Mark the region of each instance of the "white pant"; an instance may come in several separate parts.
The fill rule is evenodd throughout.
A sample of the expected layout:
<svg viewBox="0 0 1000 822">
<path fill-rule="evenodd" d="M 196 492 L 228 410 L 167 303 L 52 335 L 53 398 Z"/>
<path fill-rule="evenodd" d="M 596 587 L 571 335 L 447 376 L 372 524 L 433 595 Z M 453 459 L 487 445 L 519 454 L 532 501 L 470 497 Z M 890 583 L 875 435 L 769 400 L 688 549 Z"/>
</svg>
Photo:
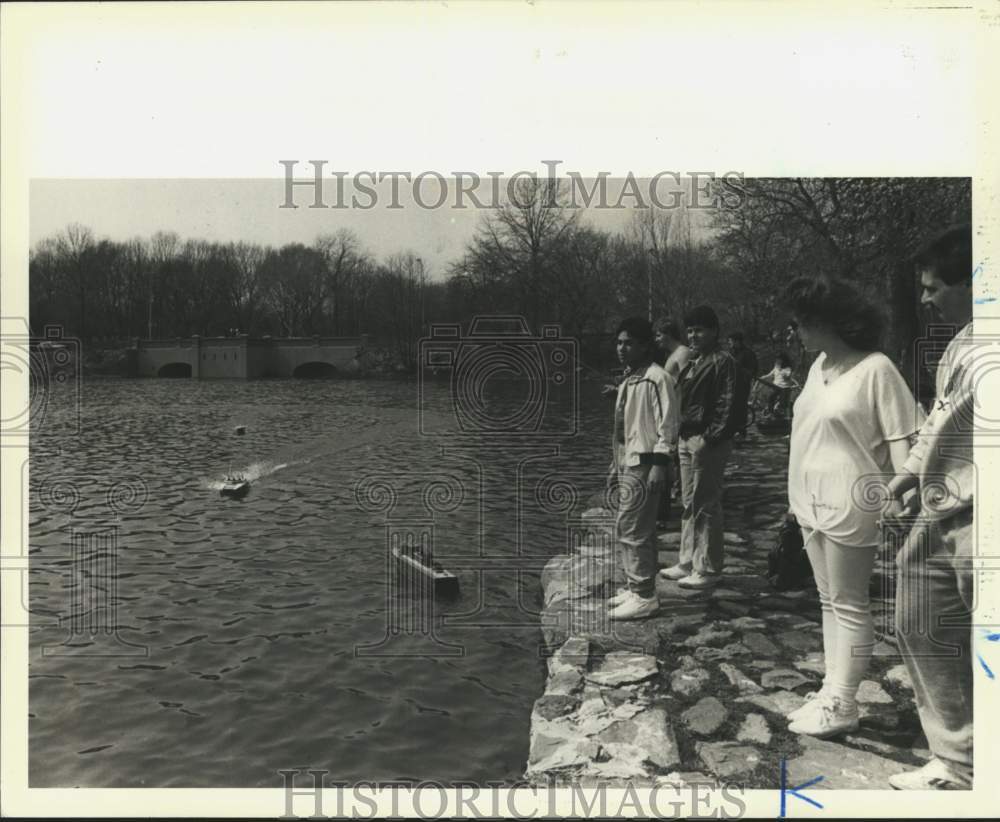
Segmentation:
<svg viewBox="0 0 1000 822">
<path fill-rule="evenodd" d="M 812 566 L 821 602 L 826 673 L 824 687 L 834 695 L 849 701 L 854 700 L 861 681 L 869 665 L 874 645 L 874 627 L 869 598 L 869 585 L 878 546 L 858 547 L 840 544 L 821 533 L 803 529 L 806 550 Z"/>
</svg>

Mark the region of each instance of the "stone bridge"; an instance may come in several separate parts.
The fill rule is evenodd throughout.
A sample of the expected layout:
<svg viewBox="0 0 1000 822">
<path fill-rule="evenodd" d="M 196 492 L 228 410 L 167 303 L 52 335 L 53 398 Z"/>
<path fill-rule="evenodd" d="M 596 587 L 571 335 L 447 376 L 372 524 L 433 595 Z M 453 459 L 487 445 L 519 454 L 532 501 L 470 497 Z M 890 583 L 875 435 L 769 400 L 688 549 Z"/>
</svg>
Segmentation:
<svg viewBox="0 0 1000 822">
<path fill-rule="evenodd" d="M 197 379 L 234 379 L 344 376 L 358 373 L 361 368 L 360 360 L 367 343 L 366 337 L 250 338 L 247 334 L 231 337 L 200 337 L 196 335 L 190 338 L 177 338 L 173 340 L 135 340 L 133 350 L 133 373 L 140 377 L 187 377 Z"/>
</svg>

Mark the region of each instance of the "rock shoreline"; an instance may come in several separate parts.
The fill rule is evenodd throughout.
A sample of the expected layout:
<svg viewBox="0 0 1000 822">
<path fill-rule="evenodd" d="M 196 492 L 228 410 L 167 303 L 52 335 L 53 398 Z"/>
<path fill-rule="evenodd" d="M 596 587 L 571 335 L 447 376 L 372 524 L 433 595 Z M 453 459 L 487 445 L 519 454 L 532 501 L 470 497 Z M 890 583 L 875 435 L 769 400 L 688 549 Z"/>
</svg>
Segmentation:
<svg viewBox="0 0 1000 822">
<path fill-rule="evenodd" d="M 583 537 L 572 553 L 553 556 L 541 575 L 543 602 L 541 628 L 549 663 L 544 692 L 534 704 L 526 781 L 540 786 L 595 785 L 649 787 L 697 782 L 774 789 L 780 786 L 781 760 L 786 760 L 788 780 L 804 781 L 823 774 L 822 789 L 886 789 L 888 776 L 920 765 L 929 758 L 916 713 L 908 678 L 892 644 L 881 640 L 859 696 L 863 715 L 859 732 L 829 741 L 789 734 L 784 714 L 803 703 L 805 694 L 818 688 L 823 670 L 821 616 L 815 590 L 784 593 L 772 591 L 763 575 L 773 533 L 760 528 L 726 532 L 727 569 L 723 582 L 713 591 L 686 591 L 667 579 L 656 580 L 662 610 L 650 620 L 610 623 L 604 601 L 624 585 L 613 544 L 613 512 L 598 505 L 582 513 L 579 532 Z M 661 568 L 675 563 L 679 534 L 674 531 L 659 534 Z M 872 607 L 877 613 L 892 605 L 875 596 Z"/>
</svg>

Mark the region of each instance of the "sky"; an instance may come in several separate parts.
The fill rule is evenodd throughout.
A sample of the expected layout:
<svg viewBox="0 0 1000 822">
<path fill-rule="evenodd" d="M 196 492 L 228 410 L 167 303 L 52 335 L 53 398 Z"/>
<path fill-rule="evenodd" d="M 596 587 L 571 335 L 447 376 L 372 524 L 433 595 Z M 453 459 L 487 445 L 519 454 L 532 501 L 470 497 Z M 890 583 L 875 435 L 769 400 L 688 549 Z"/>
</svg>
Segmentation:
<svg viewBox="0 0 1000 822">
<path fill-rule="evenodd" d="M 454 179 L 450 180 L 447 203 L 439 208 L 421 208 L 415 203 L 412 186 L 399 179 L 395 209 L 390 178 L 376 187 L 375 208 L 309 208 L 314 202 L 314 190 L 297 186 L 291 196 L 298 208 L 280 208 L 286 201 L 285 181 L 252 179 L 37 179 L 31 181 L 29 230 L 31 247 L 76 222 L 90 228 L 96 237 L 122 241 L 137 237 L 147 238 L 159 231 L 174 231 L 182 238 L 225 242 L 241 240 L 274 247 L 297 241 L 309 245 L 320 235 L 346 228 L 355 232 L 366 249 L 379 258 L 408 250 L 422 258 L 432 280 L 445 278 L 450 263 L 459 258 L 487 210 L 474 208 L 471 196 L 461 199 L 466 208 L 455 208 Z M 636 198 L 623 198 L 623 209 L 584 207 L 583 221 L 613 233 L 624 229 L 634 209 Z M 335 177 L 330 175 L 323 184 L 321 201 L 331 207 L 339 201 Z M 430 178 L 417 195 L 428 205 L 440 198 L 441 188 Z M 608 184 L 609 203 L 618 202 L 622 184 L 612 181 Z M 492 190 L 487 180 L 477 190 L 480 202 L 489 204 Z M 352 197 L 349 173 L 340 202 L 350 204 Z M 356 191 L 359 204 L 367 205 L 374 199 Z M 664 193 L 659 202 L 669 204 L 672 199 Z M 297 168 L 296 179 L 305 177 Z"/>
</svg>

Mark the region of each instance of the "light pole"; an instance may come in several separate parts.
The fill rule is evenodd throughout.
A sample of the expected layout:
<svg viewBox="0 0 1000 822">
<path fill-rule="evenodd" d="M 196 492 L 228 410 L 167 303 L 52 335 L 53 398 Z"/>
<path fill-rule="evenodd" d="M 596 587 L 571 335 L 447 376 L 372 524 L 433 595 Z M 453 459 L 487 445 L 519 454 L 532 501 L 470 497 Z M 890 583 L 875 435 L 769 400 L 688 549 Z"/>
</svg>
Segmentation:
<svg viewBox="0 0 1000 822">
<path fill-rule="evenodd" d="M 651 324 L 653 321 L 653 263 L 657 256 L 657 249 L 651 246 L 648 250 L 651 260 L 647 265 L 648 305 L 648 319 Z"/>
<path fill-rule="evenodd" d="M 425 297 L 424 293 L 425 275 L 424 263 L 421 257 L 417 257 L 417 261 L 419 266 L 420 276 L 419 284 L 420 288 L 420 313 L 421 315 L 420 330 L 421 335 L 424 335 L 425 317 Z"/>
</svg>

